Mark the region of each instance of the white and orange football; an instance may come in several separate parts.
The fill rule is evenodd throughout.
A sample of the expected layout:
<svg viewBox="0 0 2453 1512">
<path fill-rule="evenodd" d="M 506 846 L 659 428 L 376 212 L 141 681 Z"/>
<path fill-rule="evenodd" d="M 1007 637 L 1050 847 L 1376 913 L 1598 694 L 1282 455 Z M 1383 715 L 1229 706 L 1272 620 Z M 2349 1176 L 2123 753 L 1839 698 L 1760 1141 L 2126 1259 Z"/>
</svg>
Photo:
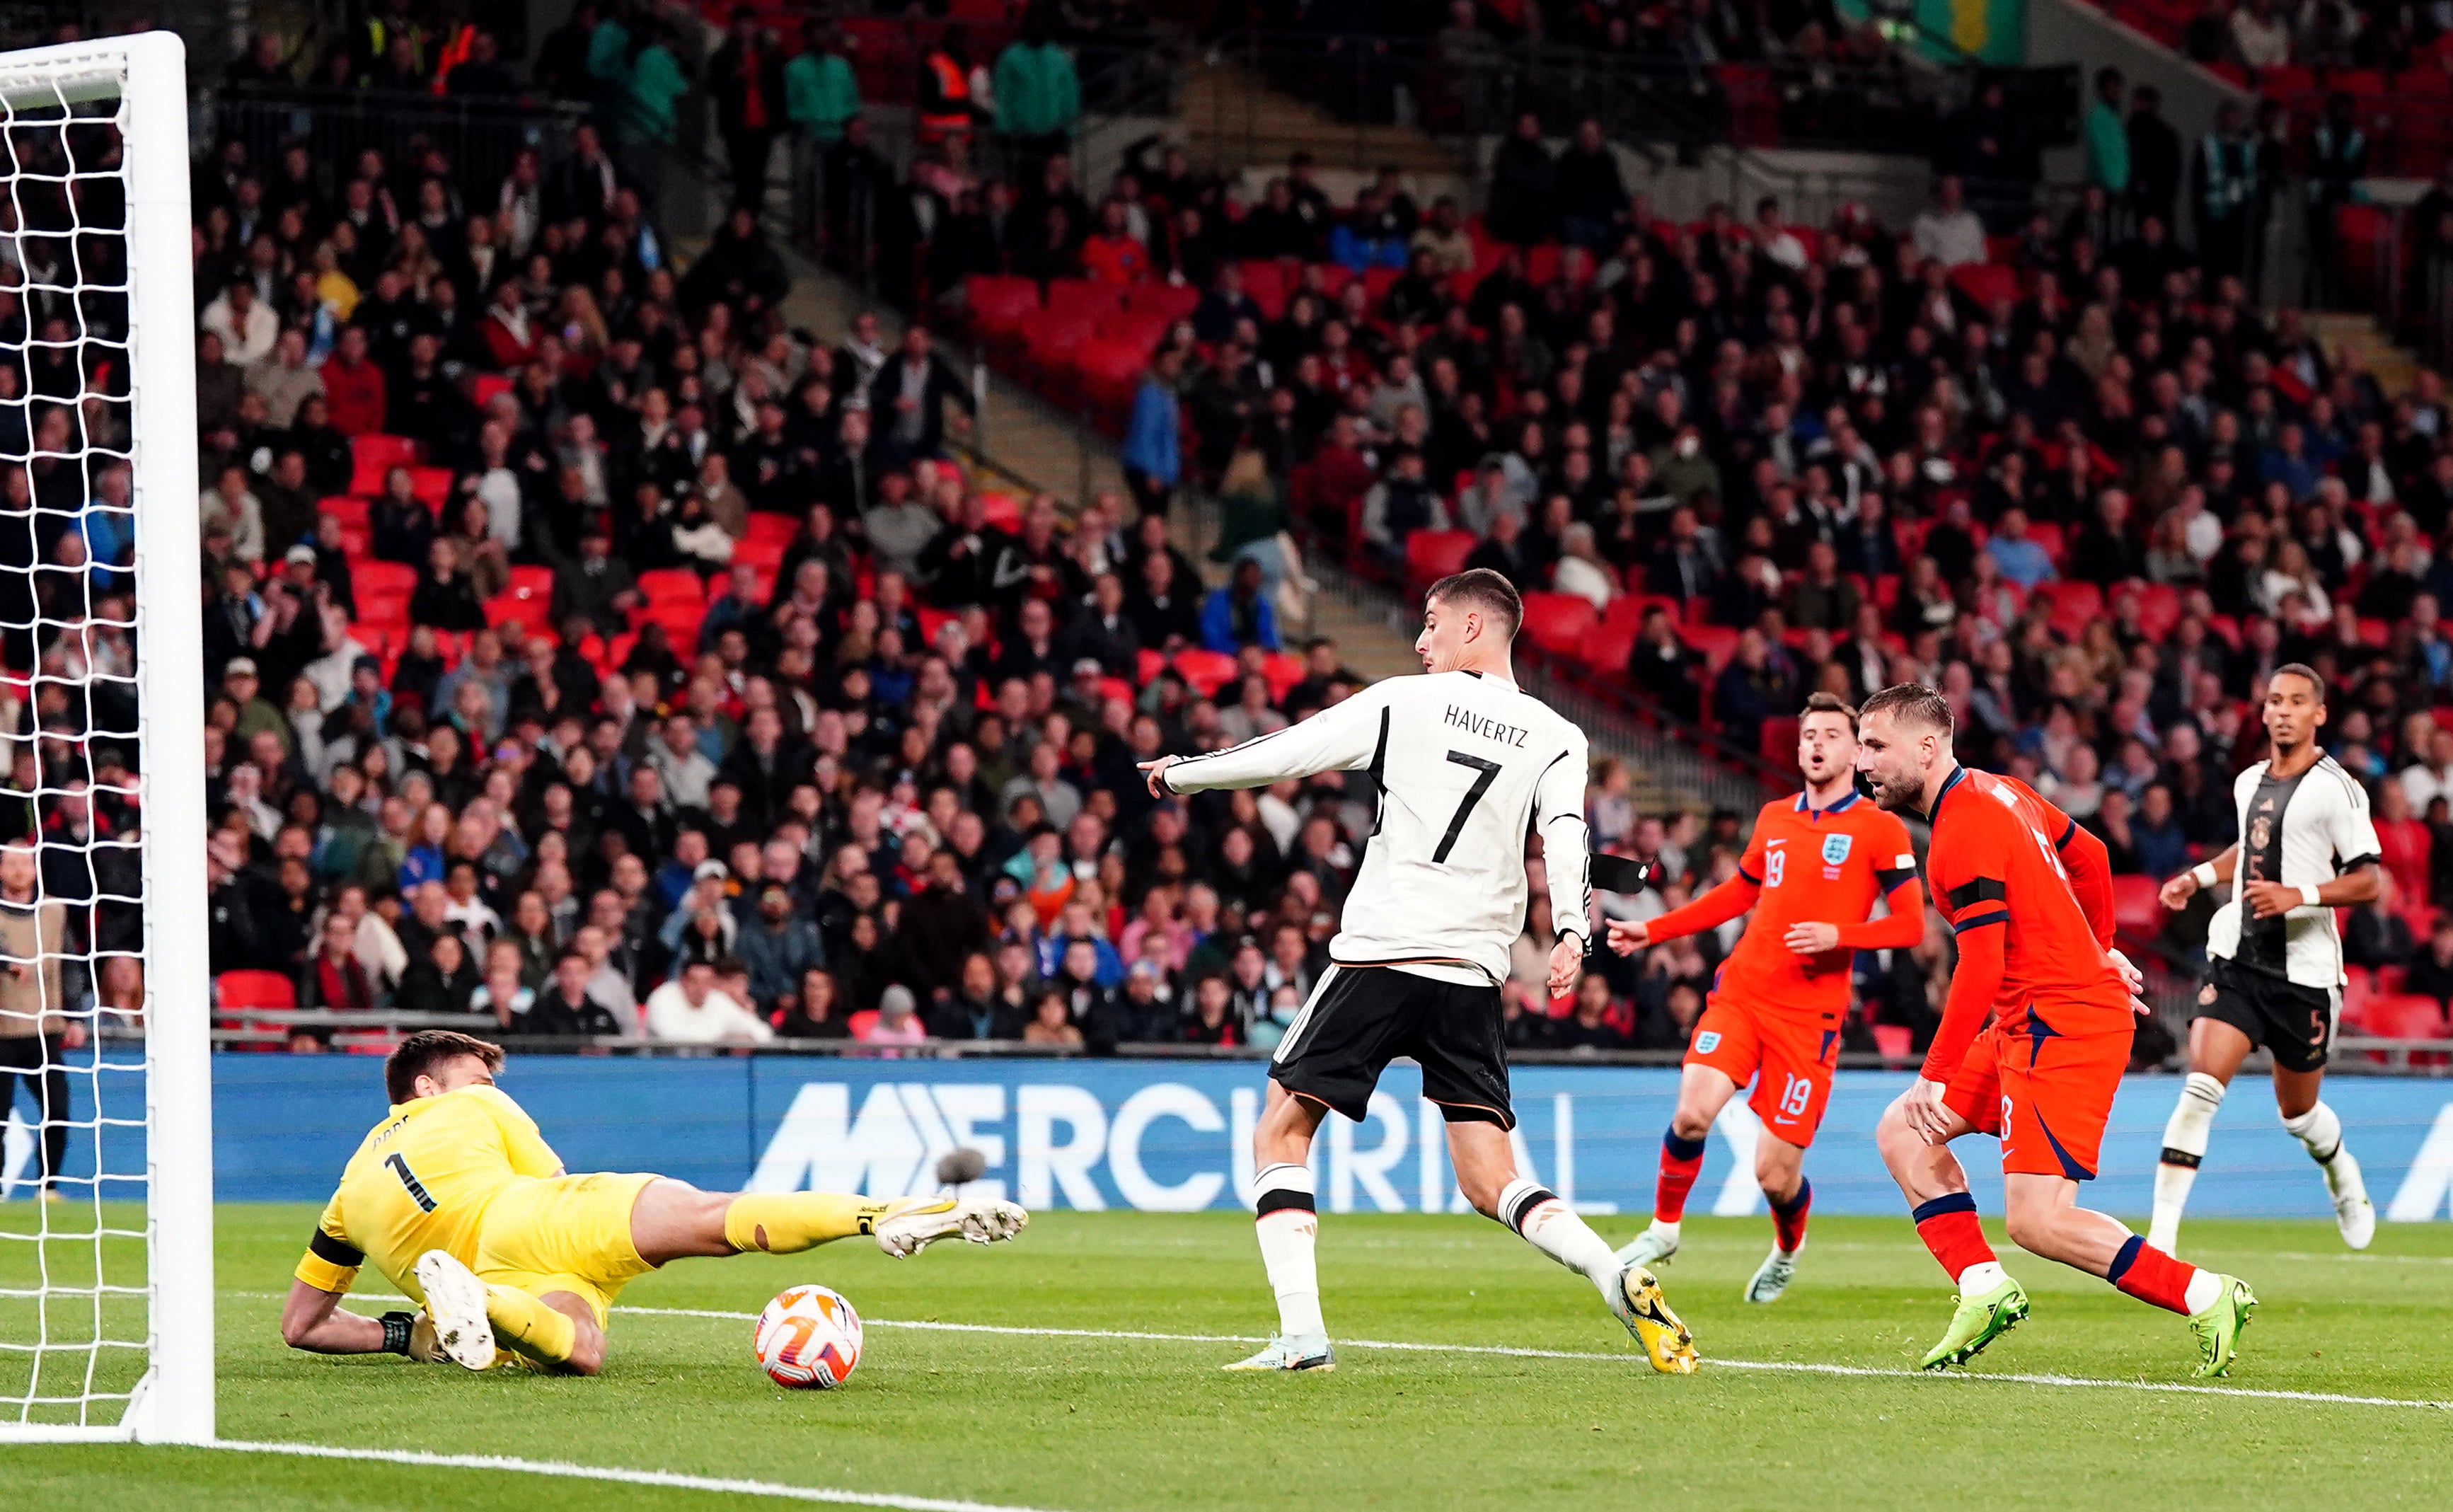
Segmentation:
<svg viewBox="0 0 2453 1512">
<path fill-rule="evenodd" d="M 794 1388 L 831 1389 L 843 1383 L 857 1367 L 863 1345 L 863 1324 L 849 1302 L 829 1288 L 807 1283 L 785 1290 L 766 1306 L 753 1326 L 753 1347 L 763 1370 L 780 1385 Z"/>
</svg>

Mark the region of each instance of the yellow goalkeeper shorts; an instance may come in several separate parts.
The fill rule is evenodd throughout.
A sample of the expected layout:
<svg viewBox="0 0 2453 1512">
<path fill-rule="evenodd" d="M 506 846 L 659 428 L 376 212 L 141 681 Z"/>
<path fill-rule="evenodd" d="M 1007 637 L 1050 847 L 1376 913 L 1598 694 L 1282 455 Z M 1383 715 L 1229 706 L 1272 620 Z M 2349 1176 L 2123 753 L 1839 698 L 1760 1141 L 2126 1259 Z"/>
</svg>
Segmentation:
<svg viewBox="0 0 2453 1512">
<path fill-rule="evenodd" d="M 558 1290 L 585 1299 L 601 1327 L 615 1298 L 628 1281 L 654 1268 L 641 1257 L 632 1237 L 631 1211 L 644 1186 L 661 1178 L 648 1173 L 593 1173 L 518 1180 L 496 1197 L 482 1219 L 473 1271 L 483 1282 L 513 1287 L 540 1298 Z"/>
</svg>

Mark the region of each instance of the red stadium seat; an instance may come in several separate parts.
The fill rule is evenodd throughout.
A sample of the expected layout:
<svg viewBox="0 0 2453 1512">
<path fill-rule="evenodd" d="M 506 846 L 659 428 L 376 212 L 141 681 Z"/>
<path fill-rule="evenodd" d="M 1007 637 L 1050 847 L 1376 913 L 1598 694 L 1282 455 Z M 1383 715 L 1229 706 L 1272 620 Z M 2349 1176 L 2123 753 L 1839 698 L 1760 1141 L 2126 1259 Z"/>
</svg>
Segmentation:
<svg viewBox="0 0 2453 1512">
<path fill-rule="evenodd" d="M 1177 653 L 1171 665 L 1202 697 L 1210 697 L 1237 672 L 1236 660 L 1231 656 L 1200 648 L 1187 648 Z"/>
<path fill-rule="evenodd" d="M 2444 1007 L 2434 998 L 2420 994 L 2399 993 L 2376 996 L 2366 1006 L 2363 1027 L 2370 1035 L 2387 1039 L 2426 1040 L 2453 1038 L 2453 1024 L 2449 1024 Z"/>
<path fill-rule="evenodd" d="M 1072 366 L 1086 392 L 1096 403 L 1120 403 L 1131 397 L 1142 372 L 1149 364 L 1150 348 L 1136 342 L 1102 337 L 1082 343 L 1072 353 Z"/>
<path fill-rule="evenodd" d="M 855 1042 L 862 1041 L 871 1032 L 880 1016 L 878 1010 L 869 1009 L 852 1012 L 846 1021 L 847 1033 Z"/>
<path fill-rule="evenodd" d="M 418 460 L 418 445 L 410 438 L 372 433 L 351 437 L 353 464 L 361 470 L 370 468 L 380 471 L 394 466 L 413 466 Z"/>
<path fill-rule="evenodd" d="M 408 616 L 409 594 L 405 592 L 380 592 L 359 586 L 356 592 L 359 618 L 363 623 L 380 627 L 400 630 L 404 641 L 409 623 Z"/>
<path fill-rule="evenodd" d="M 1046 372 L 1060 373 L 1071 369 L 1074 353 L 1095 331 L 1096 314 L 1080 308 L 1061 309 L 1050 308 L 1031 313 L 1025 318 L 1016 333 L 1026 347 L 1028 362 Z"/>
<path fill-rule="evenodd" d="M 353 586 L 359 596 L 398 594 L 405 597 L 413 591 L 417 581 L 417 570 L 406 564 L 376 560 L 355 563 L 352 567 Z"/>
<path fill-rule="evenodd" d="M 1095 334 L 1101 339 L 1135 348 L 1143 356 L 1154 352 L 1164 340 L 1171 324 L 1167 316 L 1154 311 L 1127 308 L 1100 316 Z"/>
<path fill-rule="evenodd" d="M 1913 1054 L 1913 1031 L 1909 1025 L 1879 1024 L 1870 1026 L 1878 1053 L 1886 1061 L 1905 1061 Z"/>
<path fill-rule="evenodd" d="M 659 607 L 668 605 L 703 605 L 706 598 L 704 583 L 695 571 L 686 568 L 662 568 L 638 574 L 637 587 L 640 594 L 650 606 Z"/>
<path fill-rule="evenodd" d="M 2183 606 L 2178 588 L 2170 584 L 2146 584 L 2139 591 L 2139 627 L 2149 639 L 2160 642 L 2169 635 L 2182 617 Z"/>
<path fill-rule="evenodd" d="M 1127 287 L 1124 303 L 1128 309 L 1161 317 L 1169 323 L 1188 318 L 1200 302 L 1201 292 L 1192 287 L 1148 282 Z"/>
<path fill-rule="evenodd" d="M 480 373 L 474 377 L 472 384 L 472 396 L 475 404 L 482 408 L 497 396 L 512 392 L 514 385 L 509 377 L 497 373 Z"/>
<path fill-rule="evenodd" d="M 1119 308 L 1123 300 L 1120 289 L 1115 286 L 1086 279 L 1054 279 L 1048 283 L 1045 304 L 1046 312 L 1085 315 L 1094 318 Z"/>
<path fill-rule="evenodd" d="M 517 589 L 510 589 L 486 602 L 483 607 L 489 626 L 498 629 L 514 623 L 532 630 L 545 629 L 549 608 L 549 597 L 533 594 Z"/>
<path fill-rule="evenodd" d="M 549 598 L 553 587 L 554 573 L 552 567 L 536 566 L 514 566 L 509 569 L 509 584 L 510 591 L 526 593 L 535 597 Z"/>
<path fill-rule="evenodd" d="M 1278 262 L 1267 260 L 1246 260 L 1239 265 L 1245 291 L 1269 319 L 1275 319 L 1283 313 L 1287 292 L 1285 269 Z"/>
<path fill-rule="evenodd" d="M 1785 768 L 1795 765 L 1801 718 L 1793 716 L 1781 716 L 1766 720 L 1760 730 L 1757 755 L 1777 767 Z"/>
<path fill-rule="evenodd" d="M 2014 301 L 2018 298 L 2018 279 L 2016 271 L 2009 268 L 1989 264 L 1964 264 L 1950 270 L 1949 283 L 1968 299 L 1982 308 L 1988 308 L 1997 299 Z"/>
<path fill-rule="evenodd" d="M 763 511 L 752 511 L 748 518 L 746 539 L 755 541 L 771 541 L 780 546 L 788 546 L 799 533 L 802 522 L 790 515 Z"/>
<path fill-rule="evenodd" d="M 974 275 L 966 282 L 967 298 L 973 324 L 992 335 L 1007 335 L 1017 329 L 1024 318 L 1042 308 L 1038 285 L 1029 278 L 985 275 Z"/>
<path fill-rule="evenodd" d="M 1604 673 L 1621 672 L 1627 666 L 1643 618 L 1650 606 L 1645 596 L 1626 592 L 1614 599 L 1601 616 L 1600 622 L 1579 649 L 1580 659 L 1589 667 Z"/>
<path fill-rule="evenodd" d="M 411 488 L 414 497 L 439 512 L 449 498 L 454 475 L 450 468 L 420 466 L 410 468 Z"/>
<path fill-rule="evenodd" d="M 2047 606 L 2049 623 L 2054 631 L 2075 640 L 2089 623 L 2103 612 L 2103 593 L 2095 584 L 2084 582 L 2064 581 L 2038 585 L 2035 595 Z"/>
<path fill-rule="evenodd" d="M 2111 881 L 2116 926 L 2121 931 L 2140 939 L 2151 939 L 2161 932 L 2166 913 L 2158 900 L 2161 880 L 2152 877 L 2130 875 L 2113 877 Z"/>
<path fill-rule="evenodd" d="M 1582 640 L 1598 627 L 1599 615 L 1590 601 L 1580 595 L 1539 591 L 1524 594 L 1524 632 L 1539 648 L 1558 655 L 1574 651 Z"/>
<path fill-rule="evenodd" d="M 1263 664 L 1263 674 L 1268 685 L 1272 701 L 1281 704 L 1290 689 L 1305 679 L 1306 669 L 1303 658 L 1292 653 L 1281 651 L 1267 653 Z"/>
<path fill-rule="evenodd" d="M 1166 667 L 1166 659 L 1162 653 L 1148 648 L 1143 648 L 1137 651 L 1135 672 L 1136 683 L 1147 686 Z"/>
<path fill-rule="evenodd" d="M 1707 675 L 1717 675 L 1733 656 L 1741 632 L 1735 627 L 1705 624 L 1691 624 L 1680 628 L 1680 635 L 1689 647 L 1705 657 Z"/>
<path fill-rule="evenodd" d="M 344 528 L 365 528 L 369 523 L 370 508 L 369 501 L 355 496 L 336 495 L 321 499 L 318 503 L 318 513 L 332 515 Z"/>
<path fill-rule="evenodd" d="M 1472 532 L 1461 530 L 1416 530 L 1406 536 L 1405 550 L 1408 579 L 1419 587 L 1460 571 L 1478 541 Z"/>
<path fill-rule="evenodd" d="M 236 969 L 220 973 L 214 980 L 216 1005 L 225 1010 L 251 1008 L 285 1010 L 296 1007 L 295 986 L 288 975 L 276 971 L 247 969 Z"/>
</svg>

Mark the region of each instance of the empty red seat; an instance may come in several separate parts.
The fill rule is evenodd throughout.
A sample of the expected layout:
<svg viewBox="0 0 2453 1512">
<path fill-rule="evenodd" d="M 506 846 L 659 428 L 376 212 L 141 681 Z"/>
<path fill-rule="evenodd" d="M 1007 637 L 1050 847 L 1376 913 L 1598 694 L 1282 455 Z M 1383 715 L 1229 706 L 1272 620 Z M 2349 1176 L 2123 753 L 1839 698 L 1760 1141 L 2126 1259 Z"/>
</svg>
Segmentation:
<svg viewBox="0 0 2453 1512">
<path fill-rule="evenodd" d="M 1759 733 L 1758 753 L 1761 758 L 1778 767 L 1786 767 L 1795 765 L 1801 721 L 1798 716 L 1780 716 L 1765 720 Z"/>
<path fill-rule="evenodd" d="M 2100 588 L 2090 582 L 2064 581 L 2039 585 L 2035 594 L 2047 605 L 2049 623 L 2054 631 L 2074 640 L 2103 609 L 2103 596 Z"/>
<path fill-rule="evenodd" d="M 640 594 L 652 607 L 670 605 L 703 605 L 706 597 L 703 581 L 695 571 L 686 568 L 663 568 L 638 574 L 637 585 Z"/>
<path fill-rule="evenodd" d="M 1210 697 L 1236 673 L 1236 661 L 1232 656 L 1201 648 L 1189 648 L 1178 652 L 1170 664 L 1202 697 Z"/>
<path fill-rule="evenodd" d="M 1025 277 L 974 275 L 966 282 L 967 298 L 972 320 L 979 328 L 993 335 L 1006 335 L 1017 329 L 1024 318 L 1041 308 L 1039 288 L 1033 280 Z"/>
<path fill-rule="evenodd" d="M 511 589 L 486 602 L 483 608 L 489 626 L 497 628 L 515 623 L 526 628 L 542 628 L 548 616 L 549 602 L 548 597 Z"/>
<path fill-rule="evenodd" d="M 1095 332 L 1100 339 L 1132 347 L 1145 356 L 1155 351 L 1166 336 L 1172 323 L 1168 316 L 1149 310 L 1124 308 L 1101 316 Z"/>
<path fill-rule="evenodd" d="M 1418 587 L 1460 571 L 1478 541 L 1470 530 L 1424 530 L 1411 531 L 1406 538 L 1405 552 L 1408 576 Z"/>
<path fill-rule="evenodd" d="M 247 969 L 225 971 L 214 978 L 216 1005 L 223 1009 L 290 1009 L 296 1006 L 294 984 L 288 975 L 276 971 Z"/>
<path fill-rule="evenodd" d="M 1590 601 L 1581 595 L 1547 592 L 1533 592 L 1523 595 L 1524 614 L 1523 631 L 1539 648 L 1561 655 L 1575 650 L 1580 641 L 1596 627 L 1600 616 Z"/>
<path fill-rule="evenodd" d="M 410 595 L 407 592 L 381 592 L 370 590 L 361 586 L 356 591 L 359 620 L 368 625 L 397 629 L 405 632 L 408 627 L 408 607 Z"/>
<path fill-rule="evenodd" d="M 2140 939 L 2150 939 L 2161 932 L 2166 913 L 2159 901 L 2160 880 L 2139 875 L 2114 876 L 2111 880 L 2116 928 Z"/>
<path fill-rule="evenodd" d="M 552 567 L 537 566 L 514 566 L 509 569 L 509 586 L 511 591 L 524 592 L 541 598 L 549 598 L 553 587 L 554 573 Z"/>
<path fill-rule="evenodd" d="M 1989 308 L 1996 300 L 2015 301 L 2018 294 L 2018 278 L 2015 269 L 1995 264 L 1964 264 L 1951 269 L 1949 279 L 1950 284 L 1980 308 Z"/>
<path fill-rule="evenodd" d="M 1736 627 L 1705 624 L 1690 624 L 1680 628 L 1680 634 L 1688 646 L 1705 658 L 1707 673 L 1715 675 L 1724 668 L 1734 654 L 1741 633 Z"/>
<path fill-rule="evenodd" d="M 449 499 L 454 476 L 450 468 L 420 466 L 409 468 L 412 496 L 439 511 Z"/>
<path fill-rule="evenodd" d="M 489 405 L 495 397 L 512 392 L 513 383 L 509 377 L 497 373 L 480 373 L 474 377 L 472 385 L 472 398 L 481 408 Z"/>
<path fill-rule="evenodd" d="M 1095 318 L 1121 307 L 1122 295 L 1119 287 L 1087 279 L 1054 279 L 1048 283 L 1044 308 L 1047 312 L 1086 314 Z"/>
<path fill-rule="evenodd" d="M 1127 286 L 1124 302 L 1128 308 L 1160 317 L 1169 322 L 1188 318 L 1201 300 L 1201 292 L 1190 287 L 1153 282 Z"/>
<path fill-rule="evenodd" d="M 1130 396 L 1143 370 L 1149 365 L 1149 349 L 1135 343 L 1102 337 L 1084 342 L 1072 353 L 1072 365 L 1092 400 L 1115 403 Z"/>
<path fill-rule="evenodd" d="M 405 596 L 413 591 L 417 578 L 417 571 L 407 564 L 376 560 L 353 564 L 352 583 L 359 598 L 395 594 Z"/>
<path fill-rule="evenodd" d="M 338 495 L 323 498 L 318 503 L 319 513 L 332 515 L 344 528 L 365 528 L 369 523 L 370 507 L 368 500 L 356 496 Z"/>
<path fill-rule="evenodd" d="M 2449 1025 L 2444 1008 L 2436 999 L 2419 993 L 2380 994 L 2366 1005 L 2363 1027 L 2367 1033 L 2384 1039 L 2428 1040 L 2453 1037 L 2453 1025 Z"/>
<path fill-rule="evenodd" d="M 748 541 L 771 541 L 780 546 L 788 546 L 799 533 L 801 521 L 789 515 L 762 511 L 753 511 L 748 515 L 745 539 Z"/>
<path fill-rule="evenodd" d="M 1267 318 L 1274 319 L 1283 313 L 1287 292 L 1284 268 L 1277 262 L 1266 260 L 1246 260 L 1239 265 L 1245 292 Z"/>
<path fill-rule="evenodd" d="M 1030 364 L 1048 372 L 1069 371 L 1075 351 L 1094 335 L 1097 314 L 1078 308 L 1067 309 L 1048 308 L 1026 316 L 1016 333 L 1025 346 Z"/>
<path fill-rule="evenodd" d="M 1649 607 L 1645 596 L 1628 592 L 1614 599 L 1603 612 L 1598 625 L 1579 648 L 1580 659 L 1597 671 L 1619 672 L 1626 668 L 1644 616 Z"/>
<path fill-rule="evenodd" d="M 353 461 L 359 468 L 372 468 L 380 470 L 394 466 L 414 465 L 418 459 L 418 444 L 409 438 L 382 434 L 361 434 L 350 439 Z"/>
<path fill-rule="evenodd" d="M 1908 1025 L 1878 1024 L 1870 1025 L 1877 1051 L 1886 1061 L 1905 1061 L 1913 1054 L 1913 1031 Z"/>
</svg>

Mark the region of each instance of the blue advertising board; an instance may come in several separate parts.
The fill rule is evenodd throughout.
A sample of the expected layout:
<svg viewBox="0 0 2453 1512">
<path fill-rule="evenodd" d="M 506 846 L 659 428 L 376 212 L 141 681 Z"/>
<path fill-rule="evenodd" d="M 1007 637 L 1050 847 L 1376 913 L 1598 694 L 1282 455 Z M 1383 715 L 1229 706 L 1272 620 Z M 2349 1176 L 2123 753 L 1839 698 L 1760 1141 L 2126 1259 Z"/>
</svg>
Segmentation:
<svg viewBox="0 0 2453 1512">
<path fill-rule="evenodd" d="M 1254 1063 L 1027 1060 L 887 1060 L 713 1056 L 699 1058 L 515 1058 L 501 1084 L 531 1112 L 571 1168 L 655 1170 L 712 1189 L 834 1189 L 884 1194 L 933 1190 L 935 1158 L 961 1144 L 980 1149 L 987 1162 L 982 1188 L 1035 1207 L 1177 1211 L 1248 1204 L 1251 1129 L 1263 1102 L 1265 1067 Z M 369 1058 L 226 1054 L 215 1061 L 216 1197 L 224 1201 L 322 1201 L 357 1139 L 385 1113 L 378 1064 Z M 1514 1070 L 1520 1167 L 1592 1213 L 1645 1213 L 1678 1079 L 1669 1068 L 1528 1066 Z M 1418 1074 L 1406 1064 L 1391 1068 L 1362 1124 L 1332 1116 L 1315 1146 L 1321 1205 L 1327 1211 L 1460 1211 L 1436 1109 L 1420 1098 Z M 2443 1220 L 2453 1189 L 2453 1080 L 2339 1076 L 2326 1086 L 2383 1218 Z M 2324 1187 L 2297 1143 L 2281 1128 L 2264 1084 L 2245 1078 L 2224 1104 L 2190 1204 L 2193 1215 L 2325 1217 Z M 1808 1165 L 1820 1211 L 1896 1215 L 1902 1204 L 1873 1147 L 1877 1118 L 1908 1081 L 1905 1073 L 1841 1072 Z M 2121 1215 L 2144 1215 L 2178 1078 L 2140 1075 L 2124 1083 L 2087 1203 Z M 1762 1210 L 1749 1172 L 1757 1124 L 1735 1102 L 1717 1126 L 1694 1210 L 1741 1215 Z M 2000 1211 L 1993 1143 L 1972 1136 L 1958 1144 L 1981 1205 Z"/>
</svg>

